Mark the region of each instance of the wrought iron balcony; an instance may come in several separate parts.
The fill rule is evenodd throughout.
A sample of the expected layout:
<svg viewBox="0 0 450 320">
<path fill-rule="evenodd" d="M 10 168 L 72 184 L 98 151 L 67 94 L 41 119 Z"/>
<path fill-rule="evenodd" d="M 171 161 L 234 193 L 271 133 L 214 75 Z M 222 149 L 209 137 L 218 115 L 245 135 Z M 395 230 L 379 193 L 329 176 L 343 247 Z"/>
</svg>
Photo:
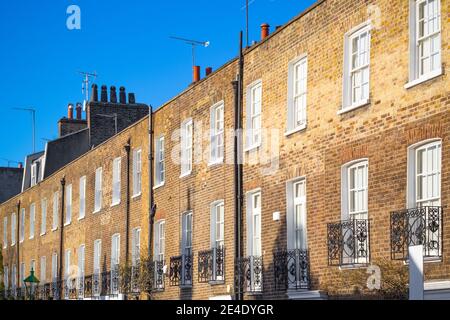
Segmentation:
<svg viewBox="0 0 450 320">
<path fill-rule="evenodd" d="M 159 261 L 153 261 L 152 263 L 152 267 L 151 271 L 152 281 L 151 285 L 152 291 L 163 291 L 165 287 L 165 273 L 164 266 L 165 268 L 165 263 L 164 259 Z"/>
<path fill-rule="evenodd" d="M 241 292 L 253 293 L 257 293 L 262 292 L 263 286 L 263 258 L 260 256 L 251 256 L 239 259 L 235 263 L 235 285 L 237 289 Z"/>
<path fill-rule="evenodd" d="M 202 251 L 198 253 L 198 279 L 199 283 L 218 282 L 223 282 L 225 275 L 224 271 L 225 263 L 225 247 L 220 247 L 218 248 L 214 248 L 210 250 Z"/>
<path fill-rule="evenodd" d="M 370 224 L 368 219 L 354 219 L 345 221 L 328 224 L 328 262 L 330 266 L 340 266 L 363 265 L 368 264 L 370 259 L 369 248 L 369 234 Z"/>
<path fill-rule="evenodd" d="M 275 288 L 278 290 L 285 290 L 289 289 L 293 290 L 310 289 L 309 264 L 309 252 L 306 250 L 293 249 L 295 250 L 285 250 L 274 253 L 274 274 Z"/>
<path fill-rule="evenodd" d="M 35 299 L 38 300 L 49 300 L 51 296 L 51 284 L 50 283 L 46 284 L 40 285 L 35 288 Z"/>
<path fill-rule="evenodd" d="M 77 300 L 78 296 L 77 295 L 77 278 L 73 277 L 69 277 L 65 279 L 64 284 L 64 299 L 67 300 Z"/>
<path fill-rule="evenodd" d="M 112 296 L 116 296 L 119 294 L 120 290 L 120 268 L 118 264 L 113 266 L 112 265 L 112 270 L 110 272 L 111 282 L 111 286 L 110 295 Z"/>
<path fill-rule="evenodd" d="M 133 294 L 139 294 L 141 291 L 141 266 L 140 261 L 136 261 L 134 265 L 131 267 L 130 282 L 130 293 Z"/>
<path fill-rule="evenodd" d="M 192 277 L 193 259 L 192 254 L 187 254 L 179 256 L 170 258 L 170 267 L 169 278 L 171 286 L 192 286 Z"/>
<path fill-rule="evenodd" d="M 408 250 L 409 246 L 423 245 L 424 249 L 424 259 L 434 259 L 442 257 L 442 225 L 443 207 L 421 207 L 393 212 L 391 214 L 391 256 L 393 260 L 408 260 Z"/>
<path fill-rule="evenodd" d="M 51 289 L 50 287 L 51 292 L 50 293 L 53 300 L 59 300 L 61 297 L 60 293 L 63 283 L 64 282 L 56 279 L 54 279 L 51 284 Z"/>
</svg>

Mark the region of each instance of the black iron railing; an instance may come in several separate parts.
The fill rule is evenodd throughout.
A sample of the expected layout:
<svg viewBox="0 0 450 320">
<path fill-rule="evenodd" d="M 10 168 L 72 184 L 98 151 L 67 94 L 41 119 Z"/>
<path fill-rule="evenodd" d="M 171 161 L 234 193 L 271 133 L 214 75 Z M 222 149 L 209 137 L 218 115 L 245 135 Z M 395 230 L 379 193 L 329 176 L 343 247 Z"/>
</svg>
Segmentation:
<svg viewBox="0 0 450 320">
<path fill-rule="evenodd" d="M 152 282 L 150 288 L 152 288 L 152 291 L 163 291 L 165 288 L 165 272 L 164 268 L 165 266 L 165 262 L 164 260 L 160 260 L 158 261 L 154 261 L 152 262 L 151 277 Z"/>
<path fill-rule="evenodd" d="M 192 279 L 193 259 L 192 254 L 183 255 L 170 258 L 170 263 L 169 280 L 171 286 L 188 286 L 192 285 Z"/>
<path fill-rule="evenodd" d="M 248 256 L 248 257 L 237 259 L 235 263 L 235 286 L 237 291 L 241 292 L 254 293 L 258 293 L 262 291 L 263 287 L 263 258 L 260 256 Z"/>
<path fill-rule="evenodd" d="M 51 297 L 51 284 L 50 283 L 46 284 L 40 285 L 35 288 L 35 299 L 38 300 L 49 300 Z"/>
<path fill-rule="evenodd" d="M 310 289 L 309 262 L 309 254 L 307 250 L 293 249 L 295 250 L 285 250 L 274 253 L 274 274 L 275 288 L 279 290 L 296 289 L 294 290 L 306 289 Z"/>
<path fill-rule="evenodd" d="M 345 221 L 328 224 L 328 261 L 330 266 L 344 266 L 353 265 L 368 264 L 370 259 L 369 250 L 369 231 L 370 227 L 369 220 L 365 219 L 354 219 Z"/>
<path fill-rule="evenodd" d="M 397 211 L 391 213 L 391 256 L 393 260 L 408 260 L 408 249 L 410 246 L 423 245 L 424 254 L 424 258 L 442 258 L 442 253 L 443 207 L 422 207 Z"/>
<path fill-rule="evenodd" d="M 198 280 L 200 283 L 217 282 L 223 282 L 225 275 L 225 247 L 220 247 L 218 248 L 214 248 L 210 250 L 202 251 L 198 253 Z"/>
</svg>

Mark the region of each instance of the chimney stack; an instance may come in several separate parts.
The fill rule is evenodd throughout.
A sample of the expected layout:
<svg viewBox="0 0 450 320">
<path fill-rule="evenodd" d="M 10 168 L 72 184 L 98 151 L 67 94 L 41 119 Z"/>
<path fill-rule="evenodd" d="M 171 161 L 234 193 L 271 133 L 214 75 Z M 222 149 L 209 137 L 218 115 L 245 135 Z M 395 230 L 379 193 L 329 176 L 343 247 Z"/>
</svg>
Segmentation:
<svg viewBox="0 0 450 320">
<path fill-rule="evenodd" d="M 92 92 L 91 101 L 93 102 L 97 102 L 98 100 L 98 86 L 95 84 L 93 84 L 92 87 Z"/>
<path fill-rule="evenodd" d="M 70 103 L 68 106 L 68 119 L 73 119 L 73 104 Z"/>
<path fill-rule="evenodd" d="M 22 162 L 19 162 L 18 164 L 18 168 L 21 169 L 23 168 L 23 166 Z"/>
<path fill-rule="evenodd" d="M 106 85 L 102 85 L 101 90 L 101 102 L 108 102 L 107 90 L 107 86 Z"/>
<path fill-rule="evenodd" d="M 269 36 L 270 32 L 270 25 L 266 23 L 263 23 L 261 26 L 261 40 L 263 40 L 267 38 Z"/>
<path fill-rule="evenodd" d="M 81 103 L 77 103 L 76 106 L 76 119 L 78 120 L 82 120 L 82 105 Z"/>
<path fill-rule="evenodd" d="M 110 102 L 113 103 L 117 103 L 117 99 L 116 88 L 115 86 L 111 86 L 110 89 Z"/>
<path fill-rule="evenodd" d="M 207 67 L 206 70 L 206 76 L 209 76 L 213 71 L 212 67 Z"/>
<path fill-rule="evenodd" d="M 200 66 L 194 66 L 193 69 L 193 82 L 195 83 L 199 81 L 200 81 Z"/>
<path fill-rule="evenodd" d="M 128 103 L 131 104 L 135 104 L 136 102 L 135 98 L 135 94 L 133 93 L 129 93 L 128 96 Z"/>
<path fill-rule="evenodd" d="M 119 94 L 120 104 L 126 104 L 126 94 L 125 87 L 121 86 L 119 90 L 120 90 Z"/>
</svg>

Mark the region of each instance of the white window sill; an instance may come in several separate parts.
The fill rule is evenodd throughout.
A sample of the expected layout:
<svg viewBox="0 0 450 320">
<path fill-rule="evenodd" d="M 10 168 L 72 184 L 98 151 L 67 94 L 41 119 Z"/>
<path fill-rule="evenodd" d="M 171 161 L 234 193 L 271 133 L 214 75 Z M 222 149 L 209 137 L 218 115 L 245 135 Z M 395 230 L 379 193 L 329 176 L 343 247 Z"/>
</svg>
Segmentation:
<svg viewBox="0 0 450 320">
<path fill-rule="evenodd" d="M 222 158 L 218 158 L 220 159 L 213 160 L 208 163 L 208 167 L 214 167 L 212 166 L 222 165 L 224 163 L 224 159 Z"/>
<path fill-rule="evenodd" d="M 64 226 L 68 226 L 72 223 L 71 222 L 68 222 L 64 223 Z"/>
<path fill-rule="evenodd" d="M 95 214 L 99 213 L 102 209 L 102 208 L 98 209 L 97 209 L 93 211 L 93 214 Z"/>
<path fill-rule="evenodd" d="M 305 124 L 290 130 L 284 133 L 286 134 L 283 134 L 287 137 L 295 133 L 305 130 L 307 126 L 306 123 Z"/>
<path fill-rule="evenodd" d="M 46 232 L 42 233 L 40 235 L 41 237 L 46 235 Z"/>
<path fill-rule="evenodd" d="M 404 88 L 407 89 L 409 89 L 420 84 L 428 81 L 435 78 L 440 76 L 443 75 L 443 71 L 442 68 L 439 68 L 439 69 L 433 72 L 427 73 L 429 74 L 424 75 L 417 79 L 409 82 L 410 83 L 405 84 Z"/>
<path fill-rule="evenodd" d="M 261 146 L 261 142 L 260 143 L 253 145 L 249 146 L 243 150 L 245 151 L 243 152 L 249 152 L 257 149 Z"/>
<path fill-rule="evenodd" d="M 138 193 L 133 195 L 132 198 L 133 199 L 140 197 L 142 194 L 141 192 Z"/>
<path fill-rule="evenodd" d="M 114 207 L 120 205 L 121 203 L 121 201 L 116 202 L 112 203 L 110 207 Z"/>
<path fill-rule="evenodd" d="M 353 264 L 349 265 L 339 266 L 339 270 L 349 270 L 362 269 L 367 268 L 369 263 L 365 264 L 362 263 L 358 264 Z"/>
<path fill-rule="evenodd" d="M 11 244 L 11 247 L 13 247 L 17 244 L 15 243 Z"/>
<path fill-rule="evenodd" d="M 58 228 L 52 228 L 51 232 L 52 231 L 53 232 L 57 231 Z"/>
<path fill-rule="evenodd" d="M 25 240 L 21 240 L 20 239 L 19 244 L 22 244 L 24 241 Z"/>
<path fill-rule="evenodd" d="M 424 263 L 440 263 L 442 262 L 442 258 L 440 257 L 424 257 L 423 260 Z M 403 264 L 407 266 L 408 264 L 409 266 L 409 259 L 405 261 L 404 262 Z"/>
<path fill-rule="evenodd" d="M 192 171 L 191 169 L 191 171 L 181 174 L 179 178 L 181 179 L 187 177 L 191 175 Z"/>
<path fill-rule="evenodd" d="M 81 216 L 83 217 L 79 217 L 78 220 L 79 221 L 81 221 L 85 219 L 85 216 Z"/>
<path fill-rule="evenodd" d="M 153 187 L 153 190 L 155 190 L 164 186 L 165 184 L 165 182 L 161 182 L 163 183 L 158 184 Z"/>
<path fill-rule="evenodd" d="M 33 240 L 34 238 L 34 236 L 30 237 L 29 236 L 29 240 Z"/>
<path fill-rule="evenodd" d="M 370 100 L 368 99 L 361 101 L 360 102 L 344 108 L 337 112 L 338 115 L 340 115 L 354 110 L 368 105 L 370 104 Z"/>
</svg>

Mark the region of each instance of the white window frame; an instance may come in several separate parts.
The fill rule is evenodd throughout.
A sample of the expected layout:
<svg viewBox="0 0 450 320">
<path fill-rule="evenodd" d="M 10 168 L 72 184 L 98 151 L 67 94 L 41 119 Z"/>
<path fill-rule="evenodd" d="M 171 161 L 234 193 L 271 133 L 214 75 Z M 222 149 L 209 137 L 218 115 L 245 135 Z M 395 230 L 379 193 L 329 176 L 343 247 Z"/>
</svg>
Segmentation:
<svg viewBox="0 0 450 320">
<path fill-rule="evenodd" d="M 210 224 L 211 222 L 210 228 L 211 232 L 210 233 L 210 241 L 211 249 L 216 249 L 224 246 L 225 240 L 224 236 L 225 224 L 225 211 L 224 200 L 218 200 L 213 202 L 210 206 Z M 218 214 L 218 210 L 222 210 L 220 220 L 217 219 Z M 220 230 L 219 237 L 217 232 L 218 228 Z"/>
<path fill-rule="evenodd" d="M 369 192 L 368 188 L 369 176 L 369 161 L 366 157 L 361 159 L 355 160 L 347 163 L 342 166 L 341 175 L 341 220 L 344 221 L 351 220 L 352 218 L 361 219 L 368 219 L 369 212 L 368 207 Z M 356 168 L 361 166 L 365 166 L 366 174 L 365 181 L 362 183 L 367 184 L 363 189 L 353 190 L 353 191 L 363 193 L 363 205 L 367 209 L 360 211 L 352 211 L 350 202 L 352 197 L 350 195 L 352 191 L 350 185 L 350 171 Z"/>
<path fill-rule="evenodd" d="M 85 273 L 85 244 L 83 244 L 79 246 L 77 254 L 78 275 L 76 275 L 80 278 L 84 277 Z"/>
<path fill-rule="evenodd" d="M 66 249 L 64 255 L 64 278 L 67 279 L 70 275 L 70 271 L 71 263 L 72 253 L 71 249 Z"/>
<path fill-rule="evenodd" d="M 65 187 L 65 221 L 64 225 L 66 226 L 71 224 L 72 218 L 72 207 L 73 209 L 72 202 L 72 184 L 70 184 Z"/>
<path fill-rule="evenodd" d="M 26 210 L 25 208 L 21 208 L 20 214 L 20 218 L 19 235 L 19 242 L 22 244 L 25 238 L 25 224 L 26 214 Z"/>
<path fill-rule="evenodd" d="M 36 211 L 35 207 L 35 203 L 32 203 L 30 206 L 30 224 L 29 233 L 30 233 L 29 237 L 30 241 L 32 239 L 34 239 L 35 229 L 35 218 L 36 214 L 35 211 Z"/>
<path fill-rule="evenodd" d="M 288 88 L 287 111 L 287 130 L 285 134 L 286 136 L 302 130 L 307 127 L 307 94 L 308 88 L 307 84 L 308 80 L 308 58 L 306 54 L 303 54 L 290 62 L 288 66 Z M 299 106 L 301 110 L 297 109 L 296 104 L 297 99 L 303 104 Z M 304 70 L 299 79 L 298 76 L 301 70 Z M 299 72 L 296 71 L 299 67 Z"/>
<path fill-rule="evenodd" d="M 262 80 L 257 80 L 248 86 L 246 92 L 246 109 L 247 117 L 246 126 L 247 124 L 246 133 L 246 146 L 245 151 L 249 151 L 257 148 L 261 146 L 262 142 L 262 115 L 263 93 Z M 255 101 L 254 94 L 257 89 L 261 90 L 260 91 L 260 101 Z M 256 112 L 255 107 L 259 105 L 259 112 Z M 257 123 L 257 127 L 253 125 Z"/>
<path fill-rule="evenodd" d="M 25 278 L 25 267 L 26 267 L 24 262 L 21 262 L 19 269 L 19 274 L 20 282 L 19 286 L 22 288 L 26 286 L 25 285 L 23 281 Z"/>
<path fill-rule="evenodd" d="M 46 278 L 46 257 L 44 256 L 43 255 L 40 259 L 40 283 L 44 283 L 43 284 L 47 283 Z"/>
<path fill-rule="evenodd" d="M 418 14 L 419 10 L 419 5 L 425 3 L 430 2 L 430 0 L 409 0 L 409 34 L 409 81 L 405 86 L 406 90 L 426 81 L 437 77 L 443 74 L 442 61 L 442 26 L 441 21 L 442 9 L 440 0 L 435 0 L 437 5 L 438 15 L 434 17 L 438 24 L 438 29 L 420 39 L 419 30 L 419 18 Z M 439 56 L 438 65 L 427 73 L 422 73 L 420 69 L 420 43 L 434 37 L 438 37 L 439 51 L 435 53 Z"/>
<path fill-rule="evenodd" d="M 9 287 L 9 267 L 8 265 L 4 265 L 3 272 L 3 280 L 4 288 L 6 291 Z"/>
<path fill-rule="evenodd" d="M 254 280 L 255 275 L 254 270 L 254 260 L 262 257 L 263 253 L 262 244 L 262 190 L 259 188 L 254 190 L 247 192 L 246 197 L 246 206 L 247 228 L 247 256 L 250 260 L 250 269 L 252 272 L 250 273 L 251 281 L 247 284 L 252 286 L 248 288 L 255 292 L 262 291 L 262 282 L 263 284 L 262 273 L 260 276 L 260 285 L 254 284 Z M 259 196 L 259 207 L 255 208 L 254 206 L 255 200 Z M 259 230 L 255 230 L 255 220 L 259 225 Z"/>
<path fill-rule="evenodd" d="M 435 200 L 439 201 L 439 207 L 442 200 L 442 150 L 443 146 L 442 139 L 429 139 L 420 142 L 408 147 L 408 157 L 407 164 L 408 168 L 407 177 L 407 194 L 406 205 L 408 209 L 417 208 L 421 202 L 423 202 Z M 439 145 L 439 165 L 438 184 L 439 196 L 434 198 L 426 199 L 422 199 L 418 202 L 417 195 L 417 155 L 418 151 L 427 148 L 434 147 Z"/>
<path fill-rule="evenodd" d="M 47 215 L 47 199 L 45 198 L 41 200 L 41 225 L 40 236 L 42 236 L 46 234 Z"/>
<path fill-rule="evenodd" d="M 84 176 L 80 178 L 79 183 L 79 213 L 78 220 L 81 220 L 85 218 L 86 208 L 86 176 Z"/>
<path fill-rule="evenodd" d="M 52 214 L 52 231 L 56 231 L 58 229 L 59 217 L 59 193 L 57 190 L 53 195 Z"/>
<path fill-rule="evenodd" d="M 55 252 L 53 252 L 52 255 L 52 282 L 56 282 L 58 278 L 58 254 Z"/>
<path fill-rule="evenodd" d="M 154 256 L 154 260 L 157 261 L 164 261 L 165 257 L 165 220 L 160 220 L 155 223 L 154 231 L 155 235 L 154 240 L 154 249 L 155 247 Z"/>
<path fill-rule="evenodd" d="M 17 217 L 16 213 L 12 213 L 11 218 L 11 246 L 13 246 L 16 244 L 17 226 Z"/>
<path fill-rule="evenodd" d="M 181 253 L 183 255 L 192 255 L 193 251 L 192 252 L 193 246 L 193 212 L 191 211 L 187 211 L 182 214 L 182 229 L 181 227 L 182 232 Z M 190 222 L 190 226 L 189 224 L 188 222 Z"/>
<path fill-rule="evenodd" d="M 121 202 L 121 157 L 118 157 L 113 160 L 112 169 L 112 201 L 111 206 L 115 206 L 120 204 Z"/>
<path fill-rule="evenodd" d="M 3 219 L 3 248 L 6 249 L 8 245 L 8 237 L 7 239 L 8 233 L 8 218 L 6 215 Z"/>
<path fill-rule="evenodd" d="M 102 209 L 102 197 L 103 199 L 102 184 L 103 184 L 102 180 L 103 171 L 102 167 L 100 167 L 96 169 L 95 174 L 95 185 L 94 206 L 94 213 L 99 213 Z"/>
<path fill-rule="evenodd" d="M 192 173 L 193 167 L 193 146 L 194 132 L 193 121 L 191 118 L 184 121 L 181 126 L 181 155 L 180 159 L 181 169 L 181 173 L 180 178 L 188 176 Z"/>
<path fill-rule="evenodd" d="M 17 267 L 14 263 L 12 266 L 11 275 L 11 287 L 13 290 L 13 291 L 17 289 Z"/>
<path fill-rule="evenodd" d="M 220 101 L 212 106 L 210 112 L 210 158 L 209 165 L 213 165 L 223 163 L 224 159 L 225 147 L 225 130 L 224 126 L 225 122 L 224 115 L 224 107 L 225 109 L 224 101 Z"/>
<path fill-rule="evenodd" d="M 141 237 L 141 228 L 137 227 L 133 229 L 132 234 L 132 266 L 135 267 L 139 265 L 140 259 Z"/>
<path fill-rule="evenodd" d="M 101 239 L 98 239 L 94 241 L 94 251 L 93 268 L 94 274 L 100 274 L 101 266 L 101 257 L 102 243 Z"/>
<path fill-rule="evenodd" d="M 142 150 L 143 149 L 140 148 L 133 150 L 133 197 L 137 197 L 141 195 L 142 191 Z"/>
<path fill-rule="evenodd" d="M 303 176 L 287 181 L 286 185 L 287 211 L 286 219 L 287 225 L 287 250 L 307 250 L 308 246 L 307 234 L 307 184 L 306 177 Z M 296 196 L 296 185 L 304 185 L 304 196 Z M 304 211 L 298 216 L 296 209 L 299 205 Z"/>
<path fill-rule="evenodd" d="M 120 234 L 116 233 L 118 234 L 114 234 L 111 239 L 111 271 L 117 265 L 119 265 L 120 261 Z M 116 249 L 114 252 L 114 248 Z"/>
<path fill-rule="evenodd" d="M 347 32 L 344 38 L 344 51 L 343 94 L 342 108 L 337 114 L 341 114 L 366 105 L 370 102 L 370 84 L 371 84 L 370 80 L 371 74 L 370 69 L 371 37 L 371 30 L 372 28 L 370 20 L 369 20 Z M 353 55 L 353 40 L 366 33 L 367 35 L 367 47 L 365 53 L 367 57 L 367 61 L 354 68 L 352 67 Z M 368 73 L 367 84 L 367 97 L 361 97 L 353 102 L 353 92 L 352 75 L 361 72 L 360 94 L 362 95 L 363 91 L 362 86 L 363 86 L 362 73 L 366 68 Z M 361 52 L 358 50 L 357 55 Z"/>
<path fill-rule="evenodd" d="M 31 164 L 30 177 L 30 186 L 32 187 L 36 185 L 37 185 L 38 181 L 38 164 L 39 163 L 35 162 Z"/>
<path fill-rule="evenodd" d="M 155 139 L 155 148 L 156 152 L 155 157 L 155 184 L 154 189 L 158 188 L 164 185 L 165 183 L 165 140 L 164 136 L 161 136 Z"/>
</svg>

